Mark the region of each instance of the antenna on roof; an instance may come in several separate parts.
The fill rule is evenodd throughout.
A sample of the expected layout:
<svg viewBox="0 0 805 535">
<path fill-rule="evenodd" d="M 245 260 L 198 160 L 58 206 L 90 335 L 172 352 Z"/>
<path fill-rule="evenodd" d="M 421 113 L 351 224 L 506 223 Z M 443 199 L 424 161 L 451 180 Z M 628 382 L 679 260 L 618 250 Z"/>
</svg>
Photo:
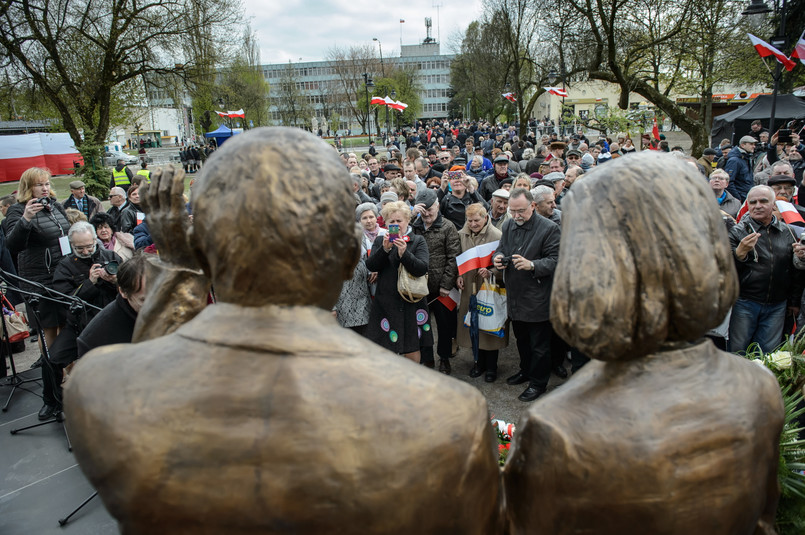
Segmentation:
<svg viewBox="0 0 805 535">
<path fill-rule="evenodd" d="M 434 43 L 436 41 L 432 38 L 431 33 L 432 25 L 432 21 L 430 17 L 426 17 L 425 19 L 426 33 L 427 36 L 423 43 L 424 44 Z"/>
</svg>

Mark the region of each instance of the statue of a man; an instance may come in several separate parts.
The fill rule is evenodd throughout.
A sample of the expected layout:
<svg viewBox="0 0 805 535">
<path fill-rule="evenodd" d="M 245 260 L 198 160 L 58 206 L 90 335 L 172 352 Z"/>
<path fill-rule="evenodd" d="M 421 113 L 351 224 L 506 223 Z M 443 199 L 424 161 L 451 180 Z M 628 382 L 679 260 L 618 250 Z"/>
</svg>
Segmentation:
<svg viewBox="0 0 805 535">
<path fill-rule="evenodd" d="M 338 324 L 330 313 L 344 281 L 352 275 L 359 249 L 354 227 L 354 204 L 349 176 L 332 148 L 311 134 L 292 128 L 261 128 L 233 137 L 207 161 L 192 191 L 193 225 L 182 214 L 183 173 L 168 169 L 156 170 L 146 196 L 148 224 L 160 253 L 160 276 L 149 275 L 149 295 L 138 322 L 135 344 L 98 348 L 80 360 L 66 392 L 66 412 L 78 462 L 125 533 L 227 533 L 364 534 L 495 533 L 498 523 L 499 469 L 485 400 L 475 388 L 426 369 L 386 351 Z M 202 310 L 204 293 L 198 266 L 212 282 L 218 302 Z"/>
</svg>

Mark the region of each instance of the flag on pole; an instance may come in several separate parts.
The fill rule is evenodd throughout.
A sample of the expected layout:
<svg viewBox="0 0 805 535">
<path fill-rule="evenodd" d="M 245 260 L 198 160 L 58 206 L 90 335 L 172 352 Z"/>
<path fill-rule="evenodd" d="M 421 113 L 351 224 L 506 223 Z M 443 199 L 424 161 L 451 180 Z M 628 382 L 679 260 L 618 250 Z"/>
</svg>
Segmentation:
<svg viewBox="0 0 805 535">
<path fill-rule="evenodd" d="M 561 97 L 568 97 L 569 95 L 566 90 L 567 89 L 556 87 L 544 87 L 544 88 L 548 93 Z"/>
<path fill-rule="evenodd" d="M 216 111 L 217 114 L 221 117 L 228 117 L 228 113 L 226 112 Z"/>
<path fill-rule="evenodd" d="M 447 296 L 441 296 L 441 295 L 437 298 L 448 310 L 452 311 L 456 309 L 460 302 L 460 293 L 456 288 L 452 288 Z"/>
<path fill-rule="evenodd" d="M 789 225 L 794 225 L 805 226 L 805 221 L 794 206 L 790 203 L 782 200 L 776 200 L 776 205 L 785 223 Z"/>
<path fill-rule="evenodd" d="M 233 111 L 229 111 L 228 113 L 228 117 L 233 118 L 238 117 L 246 119 L 245 118 L 245 113 L 243 109 L 239 109 L 241 110 Z"/>
<path fill-rule="evenodd" d="M 403 111 L 408 107 L 408 105 L 399 101 L 393 101 L 390 105 L 390 107 L 396 110 Z"/>
<path fill-rule="evenodd" d="M 378 97 L 372 96 L 370 104 L 375 105 L 386 105 L 386 100 L 382 97 Z"/>
<path fill-rule="evenodd" d="M 804 31 L 796 45 L 791 55 L 791 58 L 796 58 L 800 59 L 801 63 L 805 64 L 805 31 Z"/>
<path fill-rule="evenodd" d="M 458 266 L 459 275 L 463 275 L 468 272 L 474 269 L 486 268 L 492 265 L 492 256 L 498 246 L 499 241 L 495 241 L 471 248 L 456 257 L 456 262 Z"/>
<path fill-rule="evenodd" d="M 510 92 L 506 92 L 508 93 L 503 93 L 502 96 L 511 102 L 516 102 L 516 99 L 514 93 Z"/>
<path fill-rule="evenodd" d="M 751 34 L 747 34 L 754 47 L 762 58 L 773 56 L 782 64 L 787 71 L 791 71 L 795 67 L 796 63 L 790 59 L 783 53 L 775 47 Z"/>
</svg>

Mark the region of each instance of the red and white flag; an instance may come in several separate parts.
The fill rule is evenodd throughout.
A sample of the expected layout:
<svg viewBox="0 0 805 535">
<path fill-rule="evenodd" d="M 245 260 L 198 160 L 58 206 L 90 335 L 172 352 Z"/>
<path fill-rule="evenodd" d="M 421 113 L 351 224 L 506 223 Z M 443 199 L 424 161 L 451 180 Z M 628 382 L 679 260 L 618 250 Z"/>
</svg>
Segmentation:
<svg viewBox="0 0 805 535">
<path fill-rule="evenodd" d="M 805 65 L 805 33 L 804 31 L 799 40 L 796 44 L 794 49 L 791 55 L 791 58 L 798 58 Z"/>
<path fill-rule="evenodd" d="M 451 311 L 456 309 L 460 302 L 460 293 L 456 288 L 452 288 L 447 296 L 440 296 L 436 299 L 439 301 L 447 308 Z"/>
<path fill-rule="evenodd" d="M 386 99 L 382 97 L 377 97 L 373 96 L 371 99 L 370 104 L 375 105 L 386 105 Z"/>
<path fill-rule="evenodd" d="M 400 101 L 393 101 L 390 105 L 392 108 L 400 111 L 404 111 L 408 106 L 407 104 L 403 103 Z"/>
<path fill-rule="evenodd" d="M 777 200 L 776 205 L 784 221 L 789 225 L 805 226 L 805 221 L 794 206 L 790 203 L 782 200 Z"/>
<path fill-rule="evenodd" d="M 751 34 L 747 34 L 754 47 L 762 58 L 773 56 L 782 64 L 787 71 L 791 71 L 795 67 L 796 63 L 790 59 L 783 53 L 775 47 Z"/>
<path fill-rule="evenodd" d="M 224 118 L 228 117 L 228 113 L 226 112 L 216 111 L 216 112 L 219 116 Z"/>
<path fill-rule="evenodd" d="M 233 111 L 229 111 L 227 115 L 231 118 L 239 117 L 240 118 L 245 118 L 245 113 L 243 109 L 239 109 L 241 110 Z"/>
<path fill-rule="evenodd" d="M 457 256 L 456 260 L 458 267 L 459 275 L 463 275 L 468 272 L 475 269 L 485 268 L 492 265 L 492 256 L 498 246 L 499 241 L 495 241 L 471 248 Z"/>
<path fill-rule="evenodd" d="M 506 92 L 508 93 L 503 93 L 502 96 L 511 102 L 516 102 L 515 94 L 511 92 Z"/>
<path fill-rule="evenodd" d="M 556 87 L 544 87 L 544 88 L 548 93 L 561 97 L 567 97 L 569 96 L 566 90 L 567 89 Z"/>
</svg>

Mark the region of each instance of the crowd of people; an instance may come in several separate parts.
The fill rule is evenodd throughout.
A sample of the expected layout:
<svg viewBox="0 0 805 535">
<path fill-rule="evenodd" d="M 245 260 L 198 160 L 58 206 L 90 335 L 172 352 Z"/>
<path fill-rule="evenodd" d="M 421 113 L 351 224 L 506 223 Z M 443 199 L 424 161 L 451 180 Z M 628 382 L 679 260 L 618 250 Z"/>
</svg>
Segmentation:
<svg viewBox="0 0 805 535">
<path fill-rule="evenodd" d="M 644 135 L 636 145 L 627 134 L 600 135 L 592 142 L 582 130 L 562 137 L 555 132 L 540 134 L 533 129 L 521 140 L 514 126 L 456 122 L 423 124 L 388 141 L 384 152 L 341 153 L 342 162 L 352 175 L 357 220 L 363 233 L 362 259 L 333 312 L 339 321 L 393 351 L 435 369 L 452 374 L 450 359 L 458 349 L 472 346 L 466 319 L 470 298 L 485 281 L 494 281 L 506 288 L 508 321 L 502 337 L 481 332 L 470 376 L 492 382 L 497 380 L 498 351 L 506 346 L 513 333 L 520 358 L 519 372 L 505 380 L 511 385 L 528 384 L 518 399 L 531 402 L 545 392 L 551 373 L 563 378 L 583 367 L 589 358 L 557 337 L 551 328 L 549 302 L 561 235 L 561 203 L 576 181 L 608 162 L 643 149 L 665 152 L 695 167 L 712 190 L 731 242 L 740 282 L 740 296 L 731 314 L 709 335 L 720 348 L 743 353 L 755 342 L 765 351 L 772 351 L 804 321 L 798 317 L 805 278 L 805 246 L 798 241 L 805 222 L 787 224 L 776 201 L 785 201 L 803 213 L 797 191 L 801 183 L 804 148 L 796 134 L 782 144 L 775 135 L 758 138 L 756 126 L 732 148 L 707 149 L 697 158 L 662 139 Z M 428 274 L 428 294 L 415 304 L 405 301 L 396 289 L 401 263 L 413 276 Z M 456 257 L 481 245 L 496 242 L 495 252 L 485 265 L 459 274 Z M 402 233 L 397 239 L 388 238 L 389 223 Z M 458 306 L 452 306 L 450 294 L 459 290 Z M 749 169 L 749 183 L 745 185 L 745 171 Z"/>
</svg>

